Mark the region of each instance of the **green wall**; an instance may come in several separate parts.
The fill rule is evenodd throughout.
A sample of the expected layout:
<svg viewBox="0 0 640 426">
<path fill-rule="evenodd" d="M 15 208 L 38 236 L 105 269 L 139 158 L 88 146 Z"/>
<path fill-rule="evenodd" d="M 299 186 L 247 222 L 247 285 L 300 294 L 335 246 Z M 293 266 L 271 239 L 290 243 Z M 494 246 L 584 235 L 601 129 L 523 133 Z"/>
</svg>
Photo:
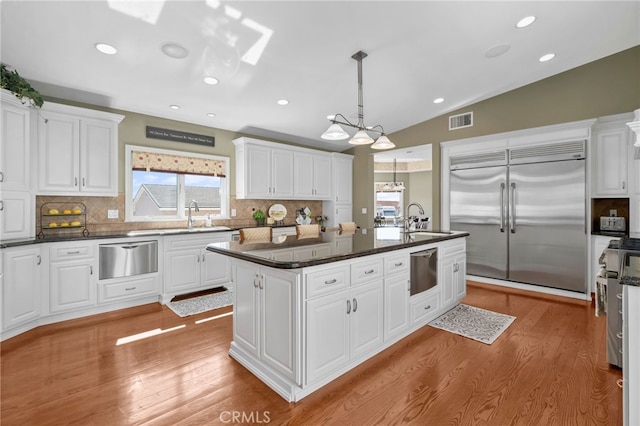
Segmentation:
<svg viewBox="0 0 640 426">
<path fill-rule="evenodd" d="M 633 111 L 640 108 L 640 45 L 632 48 L 489 99 L 426 121 L 389 135 L 398 148 L 432 144 L 433 165 L 432 186 L 434 230 L 440 227 L 440 142 L 462 139 L 600 117 Z M 358 146 L 346 152 L 354 155 L 354 220 L 363 226 L 373 226 L 373 215 L 361 215 L 361 208 L 373 209 L 373 153 L 369 146 Z M 474 127 L 448 131 L 448 116 L 473 111 Z"/>
</svg>

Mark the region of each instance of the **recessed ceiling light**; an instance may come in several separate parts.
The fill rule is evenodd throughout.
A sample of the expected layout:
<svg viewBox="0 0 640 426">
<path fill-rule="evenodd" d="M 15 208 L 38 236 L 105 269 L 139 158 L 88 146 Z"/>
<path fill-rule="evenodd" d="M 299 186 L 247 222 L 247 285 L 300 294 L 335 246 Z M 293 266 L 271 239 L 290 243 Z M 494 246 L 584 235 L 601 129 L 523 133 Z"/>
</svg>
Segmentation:
<svg viewBox="0 0 640 426">
<path fill-rule="evenodd" d="M 206 77 L 203 79 L 206 84 L 213 85 L 218 84 L 219 80 L 213 77 Z"/>
<path fill-rule="evenodd" d="M 433 100 L 433 103 L 436 104 L 442 103 L 444 100 L 444 98 L 440 98 L 442 97 L 438 98 L 437 98 Z"/>
<path fill-rule="evenodd" d="M 550 60 L 554 58 L 555 56 L 555 54 L 551 53 L 547 54 L 546 54 L 539 58 L 540 63 L 541 62 L 545 62 Z"/>
<path fill-rule="evenodd" d="M 174 104 L 169 106 L 171 109 L 176 110 L 180 109 L 180 106 L 178 105 L 177 105 Z"/>
<path fill-rule="evenodd" d="M 164 42 L 160 47 L 163 53 L 168 56 L 174 58 L 178 59 L 182 59 L 188 56 L 188 50 L 179 44 L 172 42 Z"/>
<path fill-rule="evenodd" d="M 97 50 L 104 54 L 111 55 L 113 55 L 117 53 L 117 49 L 113 46 L 105 43 L 97 43 L 94 45 Z"/>
<path fill-rule="evenodd" d="M 212 118 L 216 116 L 216 115 L 217 114 L 213 113 L 209 112 L 211 113 L 207 113 L 207 116 Z"/>
<path fill-rule="evenodd" d="M 290 102 L 289 101 L 285 99 L 281 99 L 276 102 L 280 105 L 286 105 Z"/>
<path fill-rule="evenodd" d="M 528 26 L 532 24 L 536 19 L 536 17 L 534 16 L 528 16 L 524 18 L 523 18 L 517 22 L 516 27 L 519 28 L 523 28 Z"/>
</svg>

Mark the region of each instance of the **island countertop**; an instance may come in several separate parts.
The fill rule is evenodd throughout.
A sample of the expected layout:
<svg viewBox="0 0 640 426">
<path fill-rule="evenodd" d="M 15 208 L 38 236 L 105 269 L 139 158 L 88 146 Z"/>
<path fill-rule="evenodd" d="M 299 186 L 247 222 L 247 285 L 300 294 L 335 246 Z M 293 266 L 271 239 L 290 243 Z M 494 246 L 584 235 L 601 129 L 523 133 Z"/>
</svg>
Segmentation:
<svg viewBox="0 0 640 426">
<path fill-rule="evenodd" d="M 206 250 L 270 267 L 281 269 L 292 269 L 308 267 L 381 253 L 453 239 L 469 236 L 467 232 L 447 231 L 429 231 L 403 232 L 403 228 L 387 228 L 381 227 L 357 229 L 354 233 L 343 233 L 339 231 L 330 231 L 322 232 L 317 236 L 307 237 L 298 237 L 294 235 L 274 237 L 271 242 L 235 241 L 209 244 Z M 320 250 L 313 250 L 314 247 L 325 247 L 331 244 L 336 245 L 340 239 L 348 239 L 350 244 L 341 244 L 341 249 L 328 252 Z M 295 259 L 289 260 L 274 259 L 273 253 L 292 249 L 295 254 Z"/>
</svg>

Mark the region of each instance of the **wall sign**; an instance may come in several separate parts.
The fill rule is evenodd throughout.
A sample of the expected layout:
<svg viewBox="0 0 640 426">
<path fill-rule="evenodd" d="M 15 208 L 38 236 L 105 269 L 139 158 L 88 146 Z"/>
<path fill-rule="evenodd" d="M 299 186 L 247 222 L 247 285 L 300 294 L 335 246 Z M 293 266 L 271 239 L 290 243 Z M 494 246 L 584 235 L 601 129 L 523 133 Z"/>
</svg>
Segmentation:
<svg viewBox="0 0 640 426">
<path fill-rule="evenodd" d="M 158 128 L 150 126 L 146 126 L 146 137 L 149 138 L 166 140 L 189 143 L 214 147 L 215 145 L 215 138 L 211 136 L 196 134 L 174 130 Z"/>
</svg>

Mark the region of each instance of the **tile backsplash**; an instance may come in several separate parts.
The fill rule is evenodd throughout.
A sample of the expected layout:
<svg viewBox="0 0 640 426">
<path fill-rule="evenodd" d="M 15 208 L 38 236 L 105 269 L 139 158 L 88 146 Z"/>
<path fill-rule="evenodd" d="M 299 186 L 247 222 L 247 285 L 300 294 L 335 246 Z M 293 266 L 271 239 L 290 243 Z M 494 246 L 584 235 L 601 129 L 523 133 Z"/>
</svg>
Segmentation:
<svg viewBox="0 0 640 426">
<path fill-rule="evenodd" d="M 111 232 L 116 233 L 125 232 L 133 230 L 171 228 L 186 227 L 186 220 L 174 221 L 134 222 L 125 222 L 125 194 L 120 194 L 116 197 L 85 197 L 63 196 L 36 196 L 36 234 L 40 233 L 42 224 L 41 209 L 44 203 L 52 203 L 46 207 L 55 208 L 62 206 L 73 208 L 77 205 L 82 204 L 86 207 L 86 226 L 90 234 Z M 281 204 L 287 209 L 287 214 L 284 220 L 284 225 L 295 225 L 296 211 L 306 207 L 310 209 L 312 217 L 322 215 L 322 201 L 288 200 L 249 200 L 230 198 L 230 209 L 236 209 L 236 216 L 228 219 L 214 219 L 213 225 L 235 227 L 245 227 L 255 226 L 256 222 L 252 217 L 253 210 L 262 209 L 266 216 L 269 208 L 274 204 Z M 118 219 L 108 219 L 108 210 L 118 210 Z M 204 226 L 204 220 L 198 218 L 193 226 L 198 227 Z M 193 216 L 199 218 L 197 213 Z M 74 232 L 72 229 L 67 232 Z"/>
</svg>

